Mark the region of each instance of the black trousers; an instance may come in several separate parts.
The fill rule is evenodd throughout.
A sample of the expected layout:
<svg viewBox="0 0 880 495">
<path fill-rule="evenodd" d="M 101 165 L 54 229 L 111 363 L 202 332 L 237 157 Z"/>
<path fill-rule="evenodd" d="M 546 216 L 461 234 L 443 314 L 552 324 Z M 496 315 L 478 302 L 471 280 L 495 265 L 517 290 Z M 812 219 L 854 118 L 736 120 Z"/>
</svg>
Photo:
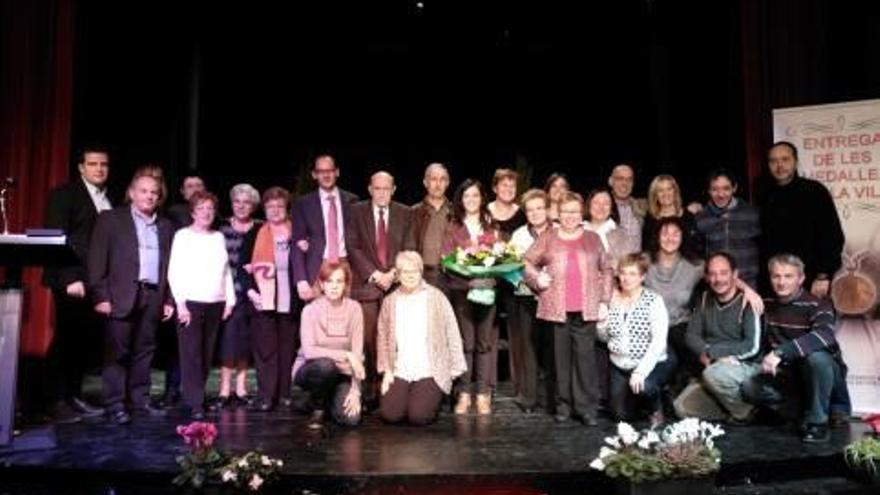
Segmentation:
<svg viewBox="0 0 880 495">
<path fill-rule="evenodd" d="M 292 313 L 280 313 L 273 311 L 261 311 L 257 315 L 253 330 L 253 341 L 252 345 L 258 385 L 258 396 L 262 401 L 273 403 L 279 399 L 291 398 L 291 379 L 292 367 L 298 346 L 299 337 L 297 321 Z"/>
<path fill-rule="evenodd" d="M 513 379 L 517 386 L 519 401 L 523 407 L 534 407 L 537 401 L 537 388 L 538 362 L 535 349 L 539 347 L 538 340 L 541 329 L 537 326 L 536 315 L 537 303 L 533 296 L 513 296 L 513 301 L 508 318 L 508 336 L 510 344 L 510 357 Z"/>
<path fill-rule="evenodd" d="M 297 385 L 310 393 L 312 405 L 316 409 L 329 409 L 332 418 L 339 424 L 353 426 L 359 423 L 361 418 L 360 414 L 350 416 L 345 413 L 345 400 L 350 392 L 352 380 L 350 375 L 346 375 L 340 372 L 331 358 L 319 358 L 307 361 L 297 372 L 294 381 Z"/>
<path fill-rule="evenodd" d="M 426 425 L 434 421 L 444 394 L 432 377 L 426 378 L 412 382 L 395 377 L 387 392 L 381 397 L 380 413 L 382 420 L 388 423 L 399 423 L 405 421 L 413 425 Z"/>
<path fill-rule="evenodd" d="M 153 289 L 143 287 L 139 289 L 135 309 L 125 318 L 107 318 L 105 332 L 105 346 L 104 363 L 102 372 L 105 406 L 110 413 L 122 410 L 127 406 L 142 407 L 148 404 L 150 385 L 150 368 L 156 345 L 156 331 L 162 312 L 162 302 L 157 291 Z"/>
<path fill-rule="evenodd" d="M 566 315 L 566 323 L 556 323 L 554 339 L 557 388 L 556 401 L 557 414 L 575 414 L 580 417 L 596 419 L 597 415 L 599 390 L 595 359 L 596 323 L 584 321 L 580 313 L 571 312 Z"/>
<path fill-rule="evenodd" d="M 493 327 L 496 309 L 495 305 L 488 306 L 472 302 L 466 299 L 468 290 L 451 290 L 450 298 L 459 326 L 463 342 L 463 348 L 467 365 L 467 370 L 459 379 L 457 386 L 457 393 L 473 393 L 480 394 L 491 393 L 494 387 L 493 358 L 492 353 L 497 349 L 497 333 L 493 333 Z"/>
<path fill-rule="evenodd" d="M 177 335 L 182 383 L 182 392 L 185 404 L 193 410 L 201 410 L 204 404 L 205 388 L 206 381 L 212 364 L 217 334 L 226 302 L 207 303 L 187 301 L 186 306 L 191 316 L 189 324 L 185 325 L 178 325 Z"/>
<path fill-rule="evenodd" d="M 46 355 L 46 402 L 50 404 L 80 396 L 83 379 L 89 369 L 98 368 L 101 363 L 101 342 L 103 338 L 102 324 L 89 299 L 79 299 L 70 297 L 63 291 L 52 291 L 55 309 L 55 329 L 54 336 Z"/>
</svg>

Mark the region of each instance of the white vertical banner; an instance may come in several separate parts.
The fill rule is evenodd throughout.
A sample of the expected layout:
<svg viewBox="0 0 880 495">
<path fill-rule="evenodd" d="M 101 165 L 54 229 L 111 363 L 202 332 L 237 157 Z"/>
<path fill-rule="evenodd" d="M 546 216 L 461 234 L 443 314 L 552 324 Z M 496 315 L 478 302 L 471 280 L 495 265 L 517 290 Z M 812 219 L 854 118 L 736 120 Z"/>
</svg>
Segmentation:
<svg viewBox="0 0 880 495">
<path fill-rule="evenodd" d="M 878 298 L 880 285 L 880 99 L 844 103 L 777 109 L 773 111 L 774 141 L 784 140 L 793 143 L 798 148 L 800 175 L 822 182 L 830 191 L 835 201 L 846 239 L 843 257 L 843 269 L 833 277 L 831 292 L 839 317 L 837 334 L 849 372 L 847 379 L 855 413 L 880 413 L 880 311 Z M 820 231 L 824 226 L 815 225 Z"/>
</svg>

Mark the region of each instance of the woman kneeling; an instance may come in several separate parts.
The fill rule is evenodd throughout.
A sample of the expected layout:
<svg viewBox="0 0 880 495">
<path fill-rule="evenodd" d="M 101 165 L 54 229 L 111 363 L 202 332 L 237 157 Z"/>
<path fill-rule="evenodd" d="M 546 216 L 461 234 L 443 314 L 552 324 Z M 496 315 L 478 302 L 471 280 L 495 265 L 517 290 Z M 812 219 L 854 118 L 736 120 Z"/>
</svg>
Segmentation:
<svg viewBox="0 0 880 495">
<path fill-rule="evenodd" d="M 424 425 L 434 420 L 444 394 L 450 393 L 453 379 L 466 371 L 461 337 L 455 316 L 450 303 L 441 291 L 422 281 L 423 263 L 419 254 L 413 251 L 405 251 L 398 254 L 396 264 L 399 276 L 400 287 L 384 299 L 378 322 L 377 351 L 377 372 L 383 375 L 381 389 L 380 414 L 383 420 L 390 423 L 407 421 L 411 424 Z"/>
</svg>

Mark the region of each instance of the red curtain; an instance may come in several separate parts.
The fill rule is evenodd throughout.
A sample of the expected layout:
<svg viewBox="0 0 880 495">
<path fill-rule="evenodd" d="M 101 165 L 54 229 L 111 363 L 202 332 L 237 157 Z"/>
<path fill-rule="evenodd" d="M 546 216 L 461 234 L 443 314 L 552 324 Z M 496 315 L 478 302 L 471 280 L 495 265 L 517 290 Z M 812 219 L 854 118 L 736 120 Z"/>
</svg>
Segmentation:
<svg viewBox="0 0 880 495">
<path fill-rule="evenodd" d="M 47 194 L 52 188 L 68 180 L 70 152 L 75 8 L 75 0 L 29 0 L 23 1 L 0 2 L 0 177 L 14 177 L 18 183 L 9 196 L 10 232 L 19 233 L 28 227 L 42 225 Z M 24 285 L 27 289 L 21 346 L 23 354 L 43 356 L 52 338 L 52 311 L 50 293 L 40 284 L 41 270 L 29 269 L 24 272 Z"/>
</svg>

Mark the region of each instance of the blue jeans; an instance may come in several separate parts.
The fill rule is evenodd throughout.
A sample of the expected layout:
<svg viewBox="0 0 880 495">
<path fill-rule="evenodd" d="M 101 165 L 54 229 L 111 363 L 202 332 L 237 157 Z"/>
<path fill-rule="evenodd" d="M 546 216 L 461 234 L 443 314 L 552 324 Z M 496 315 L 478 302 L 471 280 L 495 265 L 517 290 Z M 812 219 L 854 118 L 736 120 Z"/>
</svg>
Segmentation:
<svg viewBox="0 0 880 495">
<path fill-rule="evenodd" d="M 666 360 L 658 362 L 645 380 L 643 392 L 637 396 L 630 390 L 629 381 L 632 370 L 623 370 L 613 365 L 611 366 L 610 381 L 610 395 L 611 409 L 618 418 L 625 420 L 633 420 L 637 408 L 641 403 L 649 406 L 652 413 L 663 410 L 662 393 L 669 378 L 675 369 L 676 365 L 674 354 L 669 353 Z"/>
</svg>

